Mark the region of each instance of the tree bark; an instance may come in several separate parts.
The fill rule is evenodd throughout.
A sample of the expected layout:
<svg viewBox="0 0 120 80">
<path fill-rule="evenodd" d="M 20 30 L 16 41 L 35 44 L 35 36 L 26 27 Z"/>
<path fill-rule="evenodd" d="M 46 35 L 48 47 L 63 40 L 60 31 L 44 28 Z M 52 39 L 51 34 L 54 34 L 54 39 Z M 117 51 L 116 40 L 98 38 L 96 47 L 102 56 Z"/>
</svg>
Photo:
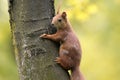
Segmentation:
<svg viewBox="0 0 120 80">
<path fill-rule="evenodd" d="M 58 54 L 58 50 L 59 46 L 55 43 L 49 40 L 43 39 L 39 37 L 41 34 L 46 33 L 53 33 L 54 31 L 54 29 L 51 25 L 50 27 L 51 20 L 54 15 L 54 0 L 9 0 L 9 6 L 10 22 L 12 34 L 14 49 L 15 47 L 15 54 L 18 67 L 18 71 L 20 76 L 20 80 L 69 80 L 69 77 L 68 72 L 67 72 L 59 65 L 54 62 L 55 59 Z"/>
</svg>

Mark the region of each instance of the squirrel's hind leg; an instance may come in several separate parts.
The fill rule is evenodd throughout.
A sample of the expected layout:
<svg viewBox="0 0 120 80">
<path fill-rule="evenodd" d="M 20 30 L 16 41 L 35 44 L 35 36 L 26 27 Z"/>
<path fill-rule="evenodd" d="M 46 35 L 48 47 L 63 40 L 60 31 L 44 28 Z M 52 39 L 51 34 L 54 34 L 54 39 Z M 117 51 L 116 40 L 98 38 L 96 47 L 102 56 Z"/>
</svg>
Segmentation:
<svg viewBox="0 0 120 80">
<path fill-rule="evenodd" d="M 63 68 L 68 70 L 72 68 L 73 66 L 73 62 L 71 58 L 67 56 L 59 56 L 61 57 L 57 57 L 55 61 L 60 64 Z"/>
</svg>

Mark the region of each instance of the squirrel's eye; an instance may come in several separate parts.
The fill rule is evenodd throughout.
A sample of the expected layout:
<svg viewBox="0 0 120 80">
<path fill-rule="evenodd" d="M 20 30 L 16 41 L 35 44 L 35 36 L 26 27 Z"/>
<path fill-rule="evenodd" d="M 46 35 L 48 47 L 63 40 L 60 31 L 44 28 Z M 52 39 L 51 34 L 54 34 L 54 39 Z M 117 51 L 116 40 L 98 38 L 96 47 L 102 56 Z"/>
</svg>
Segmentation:
<svg viewBox="0 0 120 80">
<path fill-rule="evenodd" d="M 63 20 L 59 19 L 57 20 L 60 22 Z"/>
</svg>

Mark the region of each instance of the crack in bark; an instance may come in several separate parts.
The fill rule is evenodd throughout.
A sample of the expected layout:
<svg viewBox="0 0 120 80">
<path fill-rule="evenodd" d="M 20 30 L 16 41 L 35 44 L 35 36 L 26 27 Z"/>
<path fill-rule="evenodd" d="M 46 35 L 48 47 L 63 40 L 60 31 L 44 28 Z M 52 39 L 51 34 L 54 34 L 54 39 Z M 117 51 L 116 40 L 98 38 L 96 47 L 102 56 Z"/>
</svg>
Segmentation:
<svg viewBox="0 0 120 80">
<path fill-rule="evenodd" d="M 44 33 L 48 33 L 48 30 L 46 29 L 38 29 L 40 30 L 36 30 L 26 34 L 27 37 L 31 37 L 32 38 L 36 36 L 38 36 L 38 37 Z"/>
<path fill-rule="evenodd" d="M 53 18 L 45 17 L 44 18 L 38 19 L 29 19 L 25 20 L 27 19 L 22 19 L 19 21 L 24 22 L 35 22 L 40 21 L 49 20 L 50 19 L 51 20 Z"/>
</svg>

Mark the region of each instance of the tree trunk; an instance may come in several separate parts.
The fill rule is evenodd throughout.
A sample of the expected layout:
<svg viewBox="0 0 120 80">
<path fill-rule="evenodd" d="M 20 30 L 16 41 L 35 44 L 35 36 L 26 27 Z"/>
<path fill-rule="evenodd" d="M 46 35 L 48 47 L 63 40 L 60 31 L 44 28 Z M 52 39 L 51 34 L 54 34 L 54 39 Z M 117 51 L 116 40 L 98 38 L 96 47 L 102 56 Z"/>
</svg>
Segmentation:
<svg viewBox="0 0 120 80">
<path fill-rule="evenodd" d="M 51 20 L 54 15 L 54 0 L 9 0 L 9 8 L 10 20 L 11 28 L 13 39 L 13 44 L 15 49 L 16 61 L 17 61 L 20 78 L 20 80 L 69 80 L 69 77 L 68 72 L 67 72 L 59 66 L 61 65 L 56 64 L 54 61 L 56 57 L 57 55 L 58 57 L 58 50 L 59 46 L 55 43 L 49 40 L 43 39 L 39 37 L 41 34 L 46 33 L 52 33 L 54 32 L 54 28 L 50 26 L 50 24 Z"/>
</svg>

